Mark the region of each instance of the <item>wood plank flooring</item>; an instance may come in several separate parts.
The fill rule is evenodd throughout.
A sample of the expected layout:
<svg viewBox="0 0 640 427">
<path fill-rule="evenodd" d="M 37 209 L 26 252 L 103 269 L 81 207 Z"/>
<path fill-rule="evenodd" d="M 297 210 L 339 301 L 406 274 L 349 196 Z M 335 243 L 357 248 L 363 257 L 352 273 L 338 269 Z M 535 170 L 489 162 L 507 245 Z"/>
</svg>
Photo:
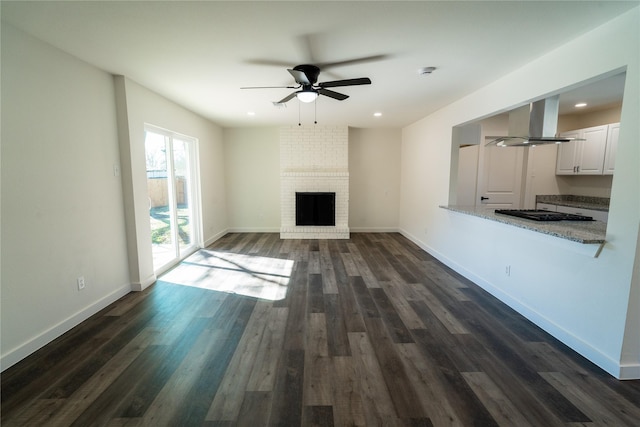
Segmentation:
<svg viewBox="0 0 640 427">
<path fill-rule="evenodd" d="M 208 248 L 193 255 L 144 292 L 131 293 L 2 374 L 2 426 L 454 426 L 640 426 L 640 381 L 618 381 L 588 362 L 476 286 L 434 259 L 397 233 L 356 233 L 348 240 L 280 240 L 276 233 L 228 234 Z"/>
</svg>

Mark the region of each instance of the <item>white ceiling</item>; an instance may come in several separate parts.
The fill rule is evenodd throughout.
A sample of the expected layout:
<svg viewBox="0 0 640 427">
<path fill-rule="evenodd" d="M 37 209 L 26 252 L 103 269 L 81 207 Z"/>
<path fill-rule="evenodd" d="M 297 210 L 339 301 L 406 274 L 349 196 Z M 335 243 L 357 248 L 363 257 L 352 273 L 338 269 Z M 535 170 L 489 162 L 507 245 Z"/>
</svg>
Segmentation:
<svg viewBox="0 0 640 427">
<path fill-rule="evenodd" d="M 502 76 L 637 5 L 638 1 L 531 1 L 466 2 L 456 1 L 353 1 L 290 1 L 112 2 L 1 2 L 2 20 L 110 73 L 123 75 L 223 126 L 289 125 L 314 121 L 314 104 L 299 104 L 295 98 L 284 109 L 271 104 L 289 94 L 291 89 L 241 90 L 243 86 L 286 86 L 294 83 L 286 69 L 302 63 L 335 62 L 385 54 L 382 60 L 332 67 L 321 72 L 319 81 L 364 77 L 371 77 L 372 85 L 333 89 L 351 96 L 343 102 L 320 96 L 316 111 L 318 124 L 366 127 L 407 125 Z M 431 75 L 419 76 L 418 69 L 427 66 L 438 67 Z M 382 117 L 373 117 L 373 112 L 382 112 Z M 283 64 L 278 66 L 264 64 L 270 62 Z"/>
</svg>

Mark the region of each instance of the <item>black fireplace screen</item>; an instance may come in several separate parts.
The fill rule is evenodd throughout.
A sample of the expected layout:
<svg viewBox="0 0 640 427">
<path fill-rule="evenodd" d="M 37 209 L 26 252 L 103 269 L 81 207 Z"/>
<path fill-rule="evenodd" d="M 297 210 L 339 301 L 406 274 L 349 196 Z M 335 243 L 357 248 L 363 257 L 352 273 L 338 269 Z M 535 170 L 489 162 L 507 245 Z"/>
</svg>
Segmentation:
<svg viewBox="0 0 640 427">
<path fill-rule="evenodd" d="M 331 192 L 296 192 L 296 226 L 335 226 L 335 193 Z"/>
</svg>

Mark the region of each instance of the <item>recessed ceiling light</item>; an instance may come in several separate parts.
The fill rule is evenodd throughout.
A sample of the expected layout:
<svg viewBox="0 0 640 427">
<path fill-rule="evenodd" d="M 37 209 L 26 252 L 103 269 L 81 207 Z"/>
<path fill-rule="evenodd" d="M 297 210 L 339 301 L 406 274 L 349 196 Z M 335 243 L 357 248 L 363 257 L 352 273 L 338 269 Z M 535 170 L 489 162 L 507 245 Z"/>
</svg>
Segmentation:
<svg viewBox="0 0 640 427">
<path fill-rule="evenodd" d="M 381 117 L 382 115 L 382 113 L 380 112 L 375 112 L 373 115 L 376 117 Z"/>
<path fill-rule="evenodd" d="M 255 116 L 256 113 L 253 111 L 248 111 L 247 114 L 249 116 Z"/>
<path fill-rule="evenodd" d="M 581 108 L 587 106 L 587 103 L 581 102 L 583 103 L 579 103 L 575 104 L 576 109 L 577 108 Z"/>
</svg>

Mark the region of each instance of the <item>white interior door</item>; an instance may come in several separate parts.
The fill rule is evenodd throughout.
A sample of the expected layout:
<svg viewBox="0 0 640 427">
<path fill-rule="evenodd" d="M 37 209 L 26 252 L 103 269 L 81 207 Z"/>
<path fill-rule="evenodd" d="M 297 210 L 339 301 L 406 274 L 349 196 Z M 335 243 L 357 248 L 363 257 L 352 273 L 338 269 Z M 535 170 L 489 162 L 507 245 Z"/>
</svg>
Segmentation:
<svg viewBox="0 0 640 427">
<path fill-rule="evenodd" d="M 523 166 L 524 158 L 524 147 L 500 147 L 493 145 L 481 147 L 481 166 L 478 171 L 478 192 L 475 206 L 484 206 L 494 208 L 510 208 L 517 209 L 521 207 Z"/>
</svg>

